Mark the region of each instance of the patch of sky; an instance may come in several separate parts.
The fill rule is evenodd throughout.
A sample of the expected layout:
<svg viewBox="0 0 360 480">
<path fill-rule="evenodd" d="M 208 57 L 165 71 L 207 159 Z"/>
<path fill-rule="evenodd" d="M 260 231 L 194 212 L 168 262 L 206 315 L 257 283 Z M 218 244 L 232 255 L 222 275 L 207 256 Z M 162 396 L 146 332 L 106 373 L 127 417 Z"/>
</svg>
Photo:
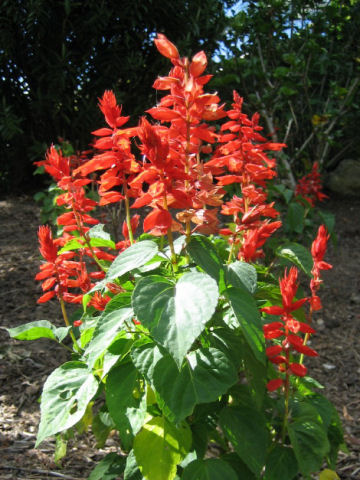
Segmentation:
<svg viewBox="0 0 360 480">
<path fill-rule="evenodd" d="M 236 16 L 239 12 L 247 10 L 249 1 L 245 1 L 239 0 L 232 6 L 225 9 L 225 13 L 228 18 L 232 18 Z M 214 62 L 218 63 L 222 61 L 222 59 L 230 58 L 232 55 L 231 51 L 227 47 L 223 41 L 219 42 L 217 50 L 212 58 Z M 235 47 L 240 50 L 241 48 L 241 43 L 240 39 L 232 39 L 235 43 Z M 246 37 L 245 40 L 246 42 Z"/>
</svg>

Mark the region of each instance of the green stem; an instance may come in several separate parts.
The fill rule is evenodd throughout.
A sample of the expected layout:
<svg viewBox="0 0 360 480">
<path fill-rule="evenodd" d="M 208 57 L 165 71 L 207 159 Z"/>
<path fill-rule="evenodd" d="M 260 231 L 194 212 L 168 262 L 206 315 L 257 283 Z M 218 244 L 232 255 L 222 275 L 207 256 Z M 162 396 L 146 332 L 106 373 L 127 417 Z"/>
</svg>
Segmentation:
<svg viewBox="0 0 360 480">
<path fill-rule="evenodd" d="M 173 237 L 171 230 L 172 229 L 168 229 L 167 234 L 169 245 L 171 253 L 171 261 L 173 268 L 174 272 L 176 273 L 178 269 L 177 264 L 177 260 L 175 250 L 174 248 Z"/>
<path fill-rule="evenodd" d="M 176 273 L 178 269 L 177 266 L 177 260 L 175 251 L 174 246 L 173 237 L 172 232 L 170 227 L 167 231 L 167 235 L 170 249 L 171 253 L 171 261 L 173 268 L 174 272 Z M 164 203 L 164 209 L 168 211 L 167 199 L 166 192 L 165 190 L 163 199 Z"/>
<path fill-rule="evenodd" d="M 134 241 L 134 239 L 131 224 L 131 218 L 130 211 L 129 198 L 127 192 L 127 185 L 125 180 L 124 185 L 125 207 L 126 213 L 126 222 L 128 230 L 129 240 L 130 240 L 130 244 L 133 245 Z"/>
<path fill-rule="evenodd" d="M 228 265 L 231 263 L 233 255 L 234 255 L 235 247 L 235 238 L 236 238 L 234 235 L 233 239 L 233 243 L 231 244 L 231 248 L 229 254 L 227 262 L 227 266 Z"/>
<path fill-rule="evenodd" d="M 289 408 L 289 400 L 290 386 L 290 382 L 289 380 L 290 376 L 287 369 L 286 373 L 284 390 L 285 388 L 284 410 L 284 415 L 283 422 L 281 439 L 283 444 L 284 444 L 286 436 L 287 428 L 288 424 Z M 287 349 L 286 356 L 286 361 L 287 359 L 286 365 L 289 365 L 290 352 Z"/>
<path fill-rule="evenodd" d="M 79 347 L 70 323 L 68 319 L 64 301 L 60 296 L 59 300 L 63 317 L 65 324 L 67 327 L 71 327 L 69 331 L 71 339 L 72 339 L 74 348 L 77 352 L 77 353 L 81 353 L 81 351 L 80 347 Z"/>
<path fill-rule="evenodd" d="M 84 231 L 80 214 L 79 213 L 75 208 L 75 204 L 73 200 L 72 205 L 72 207 L 75 217 L 78 229 L 81 236 L 84 240 L 91 253 L 92 257 L 96 263 L 102 271 L 106 272 L 107 269 L 101 264 L 94 251 L 90 243 L 90 238 L 87 232 Z"/>
</svg>

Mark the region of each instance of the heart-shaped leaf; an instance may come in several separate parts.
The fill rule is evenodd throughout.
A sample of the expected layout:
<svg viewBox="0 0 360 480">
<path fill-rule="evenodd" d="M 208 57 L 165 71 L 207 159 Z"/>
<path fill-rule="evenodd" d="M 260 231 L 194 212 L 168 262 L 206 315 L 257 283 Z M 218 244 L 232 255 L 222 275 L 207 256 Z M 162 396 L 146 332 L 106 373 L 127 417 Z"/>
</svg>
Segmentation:
<svg viewBox="0 0 360 480">
<path fill-rule="evenodd" d="M 87 365 L 78 361 L 72 361 L 62 365 L 54 371 L 45 382 L 41 399 L 41 418 L 36 445 L 37 447 L 45 438 L 68 429 L 77 423 L 83 416 L 86 410 L 87 405 L 96 393 L 98 388 L 98 383 L 91 372 L 88 369 Z"/>
<path fill-rule="evenodd" d="M 196 272 L 188 272 L 183 275 L 176 284 L 160 276 L 148 276 L 139 281 L 133 292 L 133 308 L 138 320 L 149 329 L 151 334 L 156 341 L 167 349 L 176 362 L 179 369 L 185 356 L 195 339 L 199 336 L 214 313 L 219 294 L 216 282 L 207 274 Z"/>
</svg>

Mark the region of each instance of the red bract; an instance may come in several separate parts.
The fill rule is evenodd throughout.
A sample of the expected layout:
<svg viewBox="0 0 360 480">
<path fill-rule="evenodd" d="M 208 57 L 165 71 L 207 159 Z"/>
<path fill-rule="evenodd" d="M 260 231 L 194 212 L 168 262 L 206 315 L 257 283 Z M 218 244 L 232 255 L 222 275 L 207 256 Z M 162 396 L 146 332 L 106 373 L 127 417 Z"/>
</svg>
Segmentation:
<svg viewBox="0 0 360 480">
<path fill-rule="evenodd" d="M 174 59 L 179 58 L 179 54 L 177 49 L 175 45 L 168 40 L 165 35 L 161 34 L 157 34 L 157 38 L 154 41 L 160 53 L 164 56 L 171 59 L 176 58 Z"/>
<path fill-rule="evenodd" d="M 108 295 L 102 296 L 100 292 L 95 292 L 92 298 L 88 304 L 88 306 L 92 306 L 96 309 L 100 311 L 104 310 L 107 304 L 111 299 Z"/>
<path fill-rule="evenodd" d="M 310 325 L 297 320 L 292 316 L 292 312 L 300 308 L 309 299 L 305 298 L 294 301 L 295 296 L 298 288 L 298 271 L 295 267 L 291 267 L 289 273 L 285 272 L 284 277 L 279 280 L 280 290 L 282 298 L 282 306 L 275 306 L 265 307 L 260 310 L 268 314 L 281 316 L 281 321 L 272 322 L 263 326 L 265 339 L 282 339 L 281 342 L 266 349 L 266 354 L 271 362 L 279 366 L 279 372 L 285 372 L 287 376 L 291 375 L 302 376 L 306 375 L 306 367 L 291 360 L 290 351 L 309 356 L 317 356 L 317 352 L 306 345 L 299 333 L 311 334 L 316 332 Z M 283 380 L 279 381 L 272 380 L 267 387 L 269 391 L 273 391 L 284 384 Z M 285 385 L 288 385 L 286 380 Z"/>
<path fill-rule="evenodd" d="M 321 176 L 318 170 L 318 163 L 314 162 L 311 172 L 299 179 L 298 183 L 296 187 L 295 194 L 303 197 L 314 207 L 317 201 L 321 201 L 329 197 L 322 192 L 322 183 Z"/>
<path fill-rule="evenodd" d="M 42 290 L 47 292 L 39 298 L 37 303 L 45 303 L 56 295 L 59 299 L 63 299 L 64 295 L 68 293 L 68 288 L 72 286 L 70 277 L 77 276 L 81 269 L 81 263 L 68 260 L 75 256 L 75 252 L 68 252 L 58 255 L 57 251 L 57 247 L 53 239 L 50 227 L 42 225 L 39 229 L 38 236 L 40 245 L 39 249 L 46 262 L 40 266 L 40 271 L 35 277 L 36 280 L 42 280 Z"/>
<path fill-rule="evenodd" d="M 126 190 L 128 185 L 126 183 L 128 176 L 140 172 L 140 167 L 131 151 L 131 143 L 130 139 L 135 136 L 137 132 L 137 128 L 119 129 L 128 121 L 129 117 L 121 117 L 121 107 L 117 105 L 115 96 L 112 91 L 106 91 L 101 99 L 99 99 L 99 106 L 105 117 L 105 120 L 110 128 L 101 128 L 92 133 L 100 138 L 94 142 L 94 148 L 101 152 L 74 171 L 74 175 L 79 175 L 86 176 L 95 172 L 105 170 L 102 174 L 99 181 L 99 194 L 101 198 L 99 204 L 104 205 L 117 202 L 123 199 L 126 194 L 112 189 L 122 187 Z"/>
<path fill-rule="evenodd" d="M 240 183 L 241 187 L 242 197 L 234 196 L 232 200 L 223 205 L 221 213 L 225 215 L 232 215 L 235 223 L 235 228 L 229 240 L 232 244 L 238 243 L 240 247 L 238 254 L 238 258 L 249 262 L 263 256 L 262 246 L 270 235 L 281 226 L 281 222 L 275 222 L 271 224 L 264 217 L 276 218 L 279 214 L 273 207 L 273 203 L 269 204 L 266 203 L 267 196 L 264 190 L 266 180 L 273 178 L 276 174 L 274 169 L 275 161 L 266 155 L 265 150 L 277 151 L 284 147 L 284 144 L 268 143 L 265 138 L 258 133 L 263 128 L 258 125 L 259 117 L 257 113 L 250 119 L 242 111 L 243 99 L 234 91 L 234 98 L 233 109 L 226 113 L 231 120 L 222 125 L 221 131 L 229 130 L 231 133 L 220 136 L 219 140 L 224 143 L 217 150 L 212 158 L 205 166 L 205 170 L 210 171 L 215 175 L 219 185 L 228 185 L 234 183 Z M 236 240 L 239 235 L 240 241 Z"/>
<path fill-rule="evenodd" d="M 313 276 L 310 282 L 310 286 L 312 294 L 311 301 L 311 305 L 313 310 L 319 310 L 322 308 L 321 301 L 317 294 L 317 292 L 322 282 L 320 275 L 320 270 L 327 270 L 333 267 L 328 263 L 323 261 L 324 256 L 326 252 L 327 247 L 327 243 L 330 237 L 324 225 L 321 225 L 318 230 L 317 235 L 311 246 L 311 252 L 313 259 L 313 268 L 311 272 Z"/>
</svg>

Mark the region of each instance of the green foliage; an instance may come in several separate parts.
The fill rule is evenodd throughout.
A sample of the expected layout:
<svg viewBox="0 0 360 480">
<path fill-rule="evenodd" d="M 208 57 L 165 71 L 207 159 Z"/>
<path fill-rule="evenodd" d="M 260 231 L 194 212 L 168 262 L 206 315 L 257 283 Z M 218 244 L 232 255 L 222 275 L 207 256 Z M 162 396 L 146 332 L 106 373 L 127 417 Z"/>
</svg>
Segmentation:
<svg viewBox="0 0 360 480">
<path fill-rule="evenodd" d="M 325 169 L 333 168 L 344 157 L 359 156 L 356 128 L 360 117 L 360 52 L 357 34 L 360 24 L 360 2 L 316 1 L 295 1 L 273 0 L 269 2 L 249 1 L 230 21 L 220 63 L 221 77 L 213 81 L 213 85 L 223 91 L 227 89 L 229 101 L 234 87 L 246 98 L 251 109 L 260 112 L 266 123 L 266 130 L 271 133 L 273 141 L 284 141 L 288 147 L 280 156 L 282 168 L 281 175 L 292 182 L 295 175 L 308 170 L 313 161 L 318 160 Z"/>
<path fill-rule="evenodd" d="M 89 479 L 114 479 L 121 475 L 130 480 L 151 480 L 243 478 L 250 480 L 259 479 L 263 471 L 265 480 L 292 480 L 300 471 L 305 477 L 320 469 L 325 458 L 333 469 L 338 450 L 343 447 L 343 437 L 336 410 L 326 398 L 313 392 L 311 379 L 298 377 L 293 387 L 296 394 L 291 397 L 286 423 L 282 403 L 265 393 L 265 384 L 273 375 L 273 369 L 266 359 L 264 339 L 258 303 L 274 295 L 279 299 L 277 281 L 266 268 L 237 261 L 225 266 L 216 246 L 201 236 L 194 236 L 177 262 L 184 265 L 183 271 L 164 270 L 165 276 L 139 269 L 159 255 L 157 243 L 149 240 L 139 241 L 119 255 L 106 276 L 112 280 L 133 287 L 113 297 L 102 314 L 85 312 L 80 328 L 82 351 L 77 352 L 78 360 L 68 362 L 56 369 L 45 383 L 41 401 L 41 418 L 37 444 L 52 435 L 57 435 L 57 459 L 65 455 L 67 431 L 76 426 L 80 431 L 91 425 L 99 446 L 103 445 L 112 429 L 117 430 L 124 457 L 113 454 L 106 456 L 92 472 Z M 47 338 L 61 342 L 69 329 L 62 331 L 46 321 L 39 321 L 9 330 L 11 337 L 19 339 Z M 290 243 L 278 251 L 278 257 L 294 264 L 309 273 L 311 258 L 305 248 L 295 243 Z M 220 458 L 204 459 L 210 441 L 216 443 L 224 454 Z M 91 236 L 110 241 L 101 226 Z M 268 277 L 269 290 L 263 290 L 264 269 Z M 165 256 L 161 262 L 168 268 L 170 262 Z M 92 413 L 95 397 L 97 413 Z M 106 281 L 101 281 L 102 289 L 106 289 Z"/>
<path fill-rule="evenodd" d="M 180 45 L 184 52 L 191 53 L 192 44 L 206 44 L 207 51 L 213 52 L 226 24 L 224 4 L 221 0 L 197 0 L 185 3 L 179 0 L 169 3 L 152 0 L 119 4 L 116 0 L 99 1 L 93 0 L 87 1 L 86 8 L 79 2 L 57 0 L 50 2 L 43 0 L 29 0 L 21 1 L 3 0 L 0 6 L 0 82 L 2 95 L 0 117 L 0 154 L 2 159 L 0 181 L 4 189 L 15 186 L 28 186 L 32 168 L 30 161 L 42 159 L 46 146 L 58 141 L 58 136 L 69 141 L 77 149 L 86 149 L 91 140 L 89 133 L 99 124 L 100 116 L 96 99 L 107 89 L 113 89 L 124 106 L 124 113 L 137 116 L 152 104 L 156 104 L 156 95 L 150 86 L 164 63 L 158 56 L 152 40 L 156 32 L 163 32 Z M 225 5 L 233 5 L 234 0 L 228 0 Z M 188 25 L 185 33 L 183 25 Z"/>
</svg>

